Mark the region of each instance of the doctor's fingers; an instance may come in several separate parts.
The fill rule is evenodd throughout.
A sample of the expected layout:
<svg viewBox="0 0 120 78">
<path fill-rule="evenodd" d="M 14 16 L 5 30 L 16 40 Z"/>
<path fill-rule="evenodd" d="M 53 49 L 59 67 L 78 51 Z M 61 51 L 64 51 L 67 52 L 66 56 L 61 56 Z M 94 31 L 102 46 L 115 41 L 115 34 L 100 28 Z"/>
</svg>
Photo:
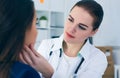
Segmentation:
<svg viewBox="0 0 120 78">
<path fill-rule="evenodd" d="M 22 58 L 27 64 L 32 65 L 33 63 L 33 62 L 30 55 L 28 54 L 29 53 L 24 50 L 23 49 L 21 54 L 22 56 L 21 55 Z"/>
<path fill-rule="evenodd" d="M 29 47 L 36 56 L 41 57 L 41 56 L 34 48 L 33 44 L 29 44 L 31 45 Z"/>
<path fill-rule="evenodd" d="M 32 58 L 35 58 L 39 55 L 35 53 L 37 51 L 30 45 L 29 47 L 25 45 L 24 47 L 24 51 L 28 53 Z M 34 50 L 33 51 L 33 49 L 34 49 Z M 34 53 L 34 51 L 35 51 L 35 52 Z"/>
<path fill-rule="evenodd" d="M 19 56 L 20 61 L 26 64 L 28 63 L 24 60 L 22 53 L 20 53 Z"/>
<path fill-rule="evenodd" d="M 37 50 L 33 50 L 35 49 L 31 47 L 25 46 L 24 46 L 24 51 L 27 53 L 29 57 L 32 61 L 32 63 L 36 64 L 38 62 L 38 58 L 39 60 L 42 56 L 38 53 L 35 51 Z M 30 49 L 32 48 L 32 50 Z"/>
</svg>

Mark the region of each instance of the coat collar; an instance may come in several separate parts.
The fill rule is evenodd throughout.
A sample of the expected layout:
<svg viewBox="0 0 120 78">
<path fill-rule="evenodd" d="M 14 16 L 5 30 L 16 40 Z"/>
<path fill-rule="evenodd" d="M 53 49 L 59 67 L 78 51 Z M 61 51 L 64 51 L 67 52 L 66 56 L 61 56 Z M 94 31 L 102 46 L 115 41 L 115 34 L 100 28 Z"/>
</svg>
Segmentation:
<svg viewBox="0 0 120 78">
<path fill-rule="evenodd" d="M 92 46 L 89 41 L 88 39 L 86 42 L 79 52 L 79 54 L 81 54 L 84 59 L 87 60 L 88 60 L 90 54 L 91 46 Z M 52 51 L 58 52 L 57 49 L 58 51 L 61 47 L 62 49 L 63 38 L 63 34 L 58 38 L 54 39 L 54 44 L 51 50 Z"/>
<path fill-rule="evenodd" d="M 91 51 L 89 50 L 91 50 L 91 46 L 92 46 L 89 42 L 89 40 L 86 41 L 86 42 L 79 52 L 79 54 L 81 54 L 84 59 L 87 60 L 89 59 L 89 56 Z"/>
<path fill-rule="evenodd" d="M 60 49 L 61 47 L 62 49 L 63 37 L 63 33 L 59 38 L 53 39 L 53 46 L 51 50 L 51 51 L 55 51 Z"/>
</svg>

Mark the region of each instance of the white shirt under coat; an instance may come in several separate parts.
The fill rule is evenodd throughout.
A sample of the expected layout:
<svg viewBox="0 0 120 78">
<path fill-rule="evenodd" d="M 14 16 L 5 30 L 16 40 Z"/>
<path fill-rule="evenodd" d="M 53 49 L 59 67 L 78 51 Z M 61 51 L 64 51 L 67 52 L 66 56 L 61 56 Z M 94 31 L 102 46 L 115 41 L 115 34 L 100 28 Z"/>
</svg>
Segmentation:
<svg viewBox="0 0 120 78">
<path fill-rule="evenodd" d="M 44 40 L 42 41 L 41 44 L 38 49 L 38 52 L 47 59 L 54 69 L 54 73 L 52 77 L 53 78 L 72 78 L 73 74 L 74 76 L 74 70 L 75 72 L 76 68 L 81 60 L 82 56 L 85 60 L 84 61 L 80 67 L 77 74 L 77 78 L 102 78 L 103 75 L 106 69 L 108 62 L 107 64 L 107 60 L 105 54 L 103 52 L 96 48 L 92 45 L 90 44 L 88 40 L 87 41 L 79 52 L 80 55 L 76 56 L 78 57 L 69 57 L 62 52 L 62 56 L 61 58 L 59 57 L 60 53 L 60 50 L 58 49 L 62 48 L 63 36 L 62 36 L 59 38 L 50 39 Z M 52 50 L 53 52 L 51 56 L 49 55 Z"/>
</svg>

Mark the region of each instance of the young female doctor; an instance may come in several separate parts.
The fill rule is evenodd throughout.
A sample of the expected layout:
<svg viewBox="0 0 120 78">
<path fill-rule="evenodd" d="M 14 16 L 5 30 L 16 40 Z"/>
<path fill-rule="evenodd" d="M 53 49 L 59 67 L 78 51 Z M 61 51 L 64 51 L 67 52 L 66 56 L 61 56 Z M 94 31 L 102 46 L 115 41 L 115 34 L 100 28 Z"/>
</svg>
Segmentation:
<svg viewBox="0 0 120 78">
<path fill-rule="evenodd" d="M 103 17 L 103 10 L 100 4 L 99 4 L 93 0 L 83 0 L 76 3 L 71 10 L 67 19 L 64 27 L 64 31 L 63 35 L 59 38 L 56 38 L 47 40 L 43 40 L 38 50 L 39 54 L 34 50 L 32 46 L 28 47 L 26 46 L 24 51 L 26 52 L 29 54 L 24 54 L 24 52 L 23 53 L 21 56 L 21 60 L 25 63 L 29 64 L 33 67 L 39 71 L 45 76 L 49 78 L 51 77 L 54 78 L 102 78 L 102 76 L 107 66 L 107 62 L 106 57 L 103 52 L 96 48 L 92 45 L 90 44 L 88 38 L 92 36 L 97 32 L 100 25 L 102 21 Z M 48 61 L 50 64 L 50 65 L 46 62 Z M 27 59 L 25 58 L 23 57 L 27 57 Z"/>
</svg>

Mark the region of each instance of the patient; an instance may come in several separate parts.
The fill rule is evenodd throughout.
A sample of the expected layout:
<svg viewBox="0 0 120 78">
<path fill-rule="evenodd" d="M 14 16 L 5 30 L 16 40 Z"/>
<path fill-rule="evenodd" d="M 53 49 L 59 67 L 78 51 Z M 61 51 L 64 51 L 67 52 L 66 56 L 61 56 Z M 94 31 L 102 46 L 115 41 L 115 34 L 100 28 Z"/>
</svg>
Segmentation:
<svg viewBox="0 0 120 78">
<path fill-rule="evenodd" d="M 32 0 L 0 0 L 0 78 L 40 78 L 40 77 L 36 70 L 31 67 L 28 65 L 24 64 L 20 62 L 19 61 L 19 54 L 22 50 L 25 47 L 23 47 L 26 43 L 26 45 L 33 44 L 35 43 L 37 32 L 35 24 L 36 24 L 36 17 L 35 12 L 34 5 Z"/>
</svg>

